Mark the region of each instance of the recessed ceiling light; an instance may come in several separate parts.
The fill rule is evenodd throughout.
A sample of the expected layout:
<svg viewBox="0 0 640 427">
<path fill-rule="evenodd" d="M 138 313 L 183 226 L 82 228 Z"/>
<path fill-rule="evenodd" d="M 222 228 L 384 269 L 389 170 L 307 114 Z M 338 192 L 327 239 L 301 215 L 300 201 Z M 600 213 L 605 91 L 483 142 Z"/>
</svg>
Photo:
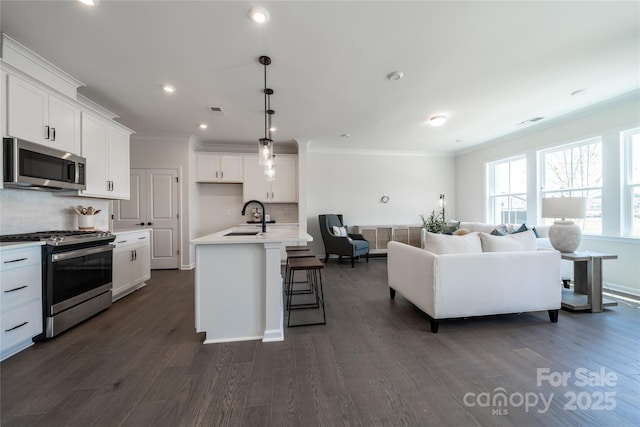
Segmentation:
<svg viewBox="0 0 640 427">
<path fill-rule="evenodd" d="M 570 93 L 571 96 L 575 96 L 584 95 L 587 91 L 587 89 L 583 88 L 581 89 L 575 90 Z"/>
<path fill-rule="evenodd" d="M 445 115 L 435 115 L 430 118 L 430 124 L 435 127 L 437 127 L 443 125 L 446 121 L 447 119 Z"/>
<path fill-rule="evenodd" d="M 208 128 L 208 125 L 205 123 L 200 123 L 199 126 L 200 129 L 204 129 L 203 130 Z"/>
<path fill-rule="evenodd" d="M 78 0 L 82 3 L 89 6 L 94 6 L 96 5 L 98 0 Z"/>
<path fill-rule="evenodd" d="M 268 22 L 270 18 L 270 14 L 265 8 L 261 7 L 253 7 L 249 10 L 248 15 L 251 20 L 257 23 L 262 24 Z"/>
<path fill-rule="evenodd" d="M 399 71 L 395 71 L 388 74 L 387 77 L 390 80 L 395 81 L 399 80 L 403 78 L 403 72 Z"/>
<path fill-rule="evenodd" d="M 176 89 L 175 86 L 168 84 L 166 84 L 162 86 L 162 89 L 167 93 L 175 93 Z"/>
</svg>

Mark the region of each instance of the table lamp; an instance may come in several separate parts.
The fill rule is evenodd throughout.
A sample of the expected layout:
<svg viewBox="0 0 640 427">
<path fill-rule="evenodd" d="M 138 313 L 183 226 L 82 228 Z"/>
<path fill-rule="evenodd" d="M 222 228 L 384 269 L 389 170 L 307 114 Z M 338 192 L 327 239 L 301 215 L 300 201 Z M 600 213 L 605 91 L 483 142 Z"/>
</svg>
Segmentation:
<svg viewBox="0 0 640 427">
<path fill-rule="evenodd" d="M 585 218 L 586 210 L 586 197 L 554 197 L 552 198 L 542 198 L 542 218 L 552 218 L 556 219 L 554 223 L 549 229 L 549 239 L 553 248 L 563 253 L 569 253 L 574 252 L 578 249 L 582 235 L 580 227 L 571 220 L 567 220 L 567 218 L 574 219 L 581 218 Z"/>
</svg>

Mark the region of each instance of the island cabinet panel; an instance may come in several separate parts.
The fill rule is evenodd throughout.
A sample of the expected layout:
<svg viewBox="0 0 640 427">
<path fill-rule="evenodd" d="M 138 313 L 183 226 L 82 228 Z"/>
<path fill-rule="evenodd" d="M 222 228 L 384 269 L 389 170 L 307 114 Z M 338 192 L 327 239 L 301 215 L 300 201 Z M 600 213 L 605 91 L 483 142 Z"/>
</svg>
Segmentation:
<svg viewBox="0 0 640 427">
<path fill-rule="evenodd" d="M 70 102 L 50 92 L 39 86 L 14 75 L 7 74 L 7 135 L 23 139 L 75 154 L 81 154 L 81 109 Z"/>
<path fill-rule="evenodd" d="M 196 154 L 196 182 L 205 183 L 243 183 L 243 155 L 211 153 L 207 152 L 200 152 Z"/>
<path fill-rule="evenodd" d="M 259 165 L 257 155 L 246 155 L 244 160 L 245 166 L 243 192 L 243 198 L 245 202 L 251 200 L 258 200 L 268 203 L 298 203 L 298 177 L 297 156 L 293 155 L 280 155 L 276 156 L 276 173 L 274 181 L 269 182 L 264 172 L 264 166 Z"/>
<path fill-rule="evenodd" d="M 41 245 L 25 248 L 2 248 L 0 254 L 0 360 L 3 360 L 33 344 L 32 338 L 43 333 Z"/>
</svg>

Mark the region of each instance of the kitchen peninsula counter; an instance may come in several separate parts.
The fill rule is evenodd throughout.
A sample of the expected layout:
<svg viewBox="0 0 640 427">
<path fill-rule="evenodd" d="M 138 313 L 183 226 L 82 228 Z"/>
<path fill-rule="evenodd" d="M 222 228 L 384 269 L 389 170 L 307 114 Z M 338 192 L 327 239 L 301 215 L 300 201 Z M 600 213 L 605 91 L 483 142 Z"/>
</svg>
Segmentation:
<svg viewBox="0 0 640 427">
<path fill-rule="evenodd" d="M 227 342 L 260 339 L 265 342 L 272 341 L 280 341 L 284 340 L 281 264 L 280 251 L 283 244 L 304 243 L 312 240 L 311 236 L 297 226 L 267 226 L 267 233 L 261 233 L 259 228 L 254 229 L 259 234 L 229 236 L 228 233 L 245 233 L 249 231 L 246 226 L 239 226 L 194 239 L 189 242 L 195 246 L 196 263 L 195 270 L 195 320 L 196 332 L 206 332 L 205 343 Z"/>
</svg>

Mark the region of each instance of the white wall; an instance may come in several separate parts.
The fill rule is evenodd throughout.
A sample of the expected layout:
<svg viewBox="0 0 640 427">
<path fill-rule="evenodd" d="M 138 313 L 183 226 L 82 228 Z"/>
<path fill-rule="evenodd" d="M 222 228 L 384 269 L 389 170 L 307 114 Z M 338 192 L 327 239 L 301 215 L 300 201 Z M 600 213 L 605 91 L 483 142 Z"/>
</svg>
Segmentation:
<svg viewBox="0 0 640 427">
<path fill-rule="evenodd" d="M 541 127 L 531 129 L 529 132 L 498 139 L 475 149 L 460 153 L 455 157 L 456 206 L 459 219 L 471 221 L 486 221 L 486 199 L 485 168 L 487 163 L 525 153 L 527 158 L 529 184 L 529 197 L 537 198 L 536 172 L 535 168 L 537 151 L 546 148 L 598 136 L 603 137 L 604 152 L 620 152 L 607 145 L 619 144 L 619 132 L 640 126 L 640 104 L 637 93 L 630 96 L 624 96 L 583 112 Z M 604 213 L 610 221 L 604 228 L 609 237 L 604 236 L 584 237 L 580 249 L 619 254 L 619 259 L 606 261 L 603 268 L 604 280 L 613 287 L 628 292 L 640 293 L 640 239 L 618 237 L 615 224 L 619 224 L 619 211 L 613 205 L 619 204 L 619 178 L 620 168 L 609 168 L 610 176 L 605 175 L 603 186 L 603 200 L 610 205 L 604 207 Z M 539 216 L 535 204 L 530 204 L 527 223 L 535 224 Z M 618 218 L 614 218 L 617 211 Z"/>
<path fill-rule="evenodd" d="M 0 234 L 11 234 L 55 230 L 73 230 L 78 229 L 77 216 L 72 209 L 75 206 L 81 205 L 85 207 L 91 206 L 102 211 L 94 216 L 95 228 L 102 230 L 109 230 L 109 200 L 79 197 L 59 196 L 53 193 L 33 190 L 4 189 L 0 191 Z"/>
<path fill-rule="evenodd" d="M 382 225 L 421 224 L 420 214 L 427 215 L 438 206 L 439 194 L 443 193 L 450 197 L 447 206 L 447 218 L 454 217 L 456 208 L 453 195 L 455 185 L 454 158 L 422 155 L 412 156 L 390 153 L 373 153 L 325 152 L 318 150 L 314 151 L 314 141 L 310 142 L 306 165 L 300 164 L 301 168 L 306 168 L 307 184 L 307 231 L 315 240 L 309 245 L 315 254 L 324 254 L 324 250 L 318 224 L 318 215 L 329 213 L 343 214 L 346 225 Z M 387 195 L 391 200 L 385 204 L 380 201 L 383 195 Z"/>
</svg>

